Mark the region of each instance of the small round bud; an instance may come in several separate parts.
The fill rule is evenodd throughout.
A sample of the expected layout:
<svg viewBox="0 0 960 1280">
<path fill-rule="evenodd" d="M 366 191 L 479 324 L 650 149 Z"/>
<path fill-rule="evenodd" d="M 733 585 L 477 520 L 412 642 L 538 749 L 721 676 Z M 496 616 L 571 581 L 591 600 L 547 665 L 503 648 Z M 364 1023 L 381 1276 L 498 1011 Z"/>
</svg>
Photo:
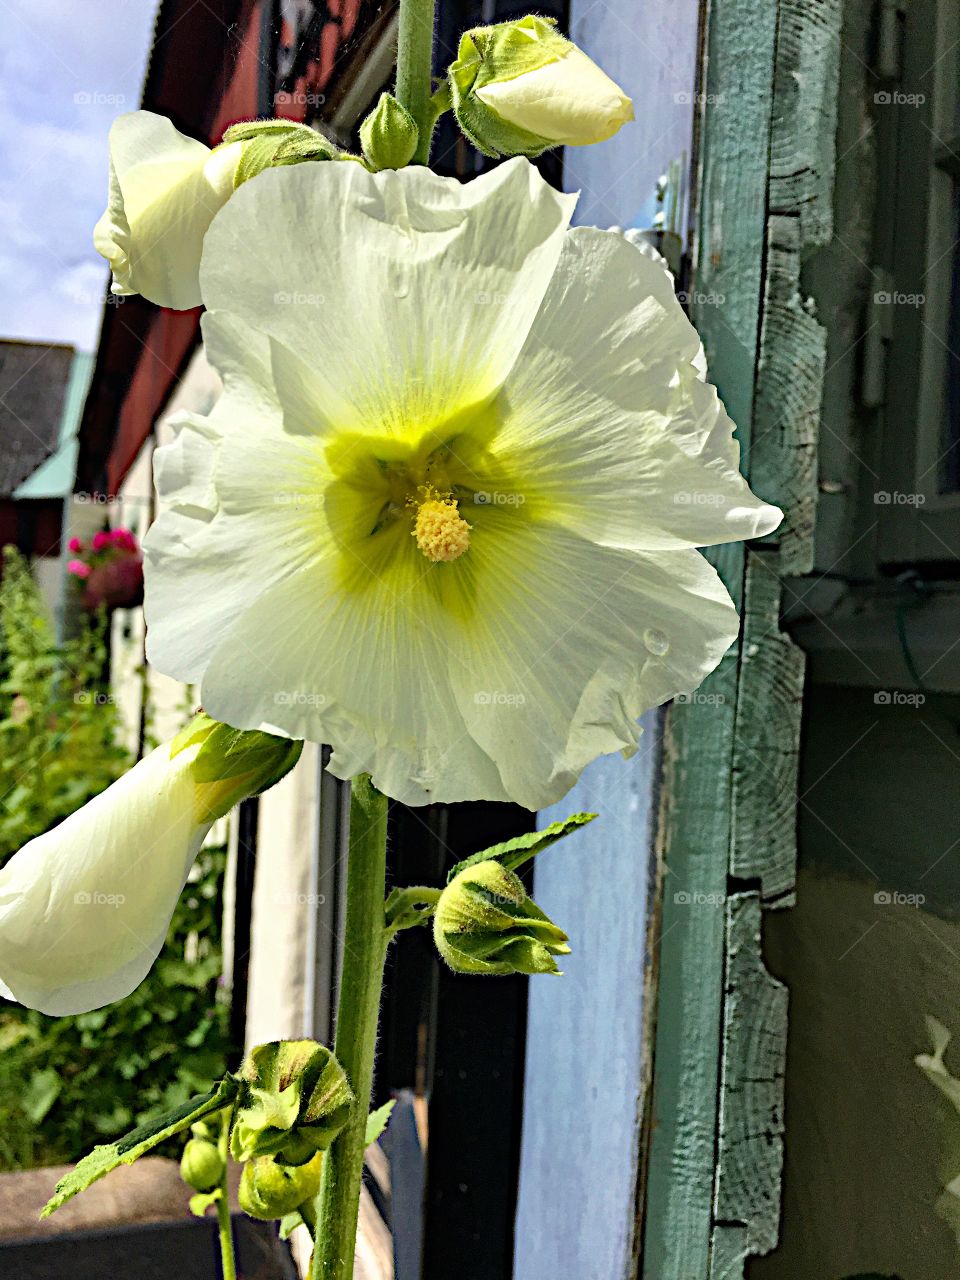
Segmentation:
<svg viewBox="0 0 960 1280">
<path fill-rule="evenodd" d="M 454 971 L 474 974 L 559 973 L 554 956 L 570 953 L 566 934 L 550 921 L 529 897 L 520 878 L 494 859 L 465 867 L 441 893 L 434 917 L 434 937 L 440 954 Z"/>
<path fill-rule="evenodd" d="M 180 1168 L 182 1180 L 194 1190 L 200 1192 L 210 1192 L 219 1184 L 224 1172 L 224 1161 L 216 1144 L 204 1138 L 193 1137 L 186 1143 L 181 1159 Z"/>
<path fill-rule="evenodd" d="M 241 1209 L 249 1216 L 263 1220 L 279 1219 L 292 1212 L 305 1202 L 315 1198 L 319 1190 L 322 1156 L 319 1152 L 305 1165 L 292 1167 L 279 1164 L 271 1157 L 258 1157 L 244 1165 L 238 1192 L 238 1201 Z"/>
<path fill-rule="evenodd" d="M 360 139 L 363 156 L 374 170 L 402 168 L 411 161 L 417 149 L 419 133 L 417 124 L 413 117 L 391 93 L 383 92 L 376 107 L 366 118 L 360 126 Z"/>
</svg>

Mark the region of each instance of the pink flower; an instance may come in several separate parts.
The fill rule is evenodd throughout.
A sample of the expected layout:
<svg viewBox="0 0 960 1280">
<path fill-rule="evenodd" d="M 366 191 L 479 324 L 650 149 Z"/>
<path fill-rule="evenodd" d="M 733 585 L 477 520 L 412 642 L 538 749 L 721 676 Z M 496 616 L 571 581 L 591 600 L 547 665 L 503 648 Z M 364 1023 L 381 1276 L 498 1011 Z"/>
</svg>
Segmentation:
<svg viewBox="0 0 960 1280">
<path fill-rule="evenodd" d="M 90 575 L 91 571 L 90 566 L 81 560 L 73 559 L 68 562 L 67 568 L 68 572 L 82 579 L 86 579 Z"/>
<path fill-rule="evenodd" d="M 93 551 L 98 552 L 110 545 L 111 539 L 110 534 L 101 530 L 96 533 L 93 537 L 91 545 Z"/>
<path fill-rule="evenodd" d="M 118 527 L 112 531 L 112 541 L 115 546 L 125 551 L 132 552 L 136 552 L 138 548 L 136 539 L 132 532 L 128 529 L 123 527 Z"/>
<path fill-rule="evenodd" d="M 71 552 L 78 553 L 83 550 L 83 544 L 81 539 L 77 537 L 74 537 L 69 540 L 68 548 Z"/>
</svg>

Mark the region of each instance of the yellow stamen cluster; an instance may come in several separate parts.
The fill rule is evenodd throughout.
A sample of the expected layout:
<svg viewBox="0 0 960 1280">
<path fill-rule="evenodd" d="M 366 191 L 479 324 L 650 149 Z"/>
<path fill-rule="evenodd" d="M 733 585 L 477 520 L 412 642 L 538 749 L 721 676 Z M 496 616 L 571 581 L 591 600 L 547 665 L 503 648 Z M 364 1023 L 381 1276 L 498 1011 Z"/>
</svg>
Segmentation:
<svg viewBox="0 0 960 1280">
<path fill-rule="evenodd" d="M 456 501 L 450 497 L 444 497 L 432 490 L 426 490 L 422 501 L 418 503 L 413 533 L 419 550 L 432 562 L 449 562 L 457 559 L 468 550 L 470 543 L 470 526 L 460 515 Z"/>
</svg>

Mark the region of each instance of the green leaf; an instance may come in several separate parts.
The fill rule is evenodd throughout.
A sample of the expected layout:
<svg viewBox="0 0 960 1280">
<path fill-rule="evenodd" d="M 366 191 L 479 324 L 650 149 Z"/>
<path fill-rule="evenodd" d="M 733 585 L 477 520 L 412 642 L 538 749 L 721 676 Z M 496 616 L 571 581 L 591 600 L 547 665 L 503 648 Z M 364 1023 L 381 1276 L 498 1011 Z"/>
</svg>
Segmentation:
<svg viewBox="0 0 960 1280">
<path fill-rule="evenodd" d="M 423 886 L 413 886 L 402 889 L 396 888 L 388 895 L 385 905 L 385 922 L 387 931 L 391 936 L 400 930 L 426 924 L 432 916 L 441 894 L 441 890 Z"/>
<path fill-rule="evenodd" d="M 527 833 L 479 852 L 459 863 L 449 872 L 447 880 L 448 884 L 464 869 L 488 861 L 496 861 L 511 871 L 515 871 L 551 845 L 594 820 L 598 815 L 594 813 L 578 813 L 551 824 L 543 830 Z"/>
<path fill-rule="evenodd" d="M 190 1099 L 179 1107 L 143 1124 L 115 1142 L 98 1146 L 86 1156 L 56 1185 L 55 1192 L 41 1212 L 41 1218 L 47 1217 L 76 1195 L 122 1164 L 131 1164 L 168 1138 L 189 1128 L 191 1124 L 231 1103 L 238 1092 L 238 1082 L 228 1075 L 214 1089 Z"/>
<path fill-rule="evenodd" d="M 370 1114 L 367 1120 L 365 1132 L 365 1146 L 369 1146 L 378 1139 L 386 1129 L 395 1105 L 395 1100 L 392 1100 Z"/>
<path fill-rule="evenodd" d="M 281 1217 L 279 1225 L 279 1236 L 282 1241 L 286 1241 L 296 1228 L 301 1225 L 305 1225 L 305 1222 L 299 1210 L 295 1210 Z"/>
<path fill-rule="evenodd" d="M 207 1193 L 196 1193 L 189 1199 L 189 1208 L 191 1213 L 199 1217 L 204 1217 L 207 1209 L 216 1204 L 222 1197 L 222 1189 L 218 1187 Z"/>
<path fill-rule="evenodd" d="M 42 1122 L 56 1101 L 61 1091 L 61 1079 L 57 1072 L 49 1068 L 34 1073 L 23 1095 L 22 1104 L 23 1109 L 33 1124 L 38 1125 Z"/>
</svg>

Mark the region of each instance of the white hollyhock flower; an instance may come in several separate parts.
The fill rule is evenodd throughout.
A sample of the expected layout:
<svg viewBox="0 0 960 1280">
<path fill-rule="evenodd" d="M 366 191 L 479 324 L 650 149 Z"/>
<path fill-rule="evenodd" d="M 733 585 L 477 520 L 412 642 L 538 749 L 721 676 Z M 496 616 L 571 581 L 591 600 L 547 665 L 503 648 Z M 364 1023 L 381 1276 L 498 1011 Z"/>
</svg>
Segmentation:
<svg viewBox="0 0 960 1280">
<path fill-rule="evenodd" d="M 160 305 L 182 310 L 201 305 L 198 276 L 203 239 L 213 217 L 233 192 L 234 173 L 243 147 L 239 142 L 213 149 L 180 133 L 167 118 L 144 110 L 118 116 L 110 130 L 110 181 L 108 207 L 94 229 L 94 246 L 109 263 L 113 273 L 113 293 L 139 294 Z"/>
<path fill-rule="evenodd" d="M 244 757 L 243 774 L 228 766 L 223 780 L 206 781 L 210 770 L 198 772 L 197 758 L 213 728 L 236 741 L 241 735 L 201 718 L 199 733 L 180 750 L 180 738 L 158 747 L 112 785 L 50 831 L 30 841 L 0 869 L 0 994 L 55 1017 L 91 1010 L 125 997 L 144 979 L 162 947 L 176 902 L 202 843 L 214 821 L 242 797 L 271 783 L 295 762 L 300 746 L 257 737 L 258 758 Z"/>
<path fill-rule="evenodd" d="M 149 660 L 178 679 L 202 682 L 203 705 L 221 720 L 332 744 L 331 770 L 342 778 L 369 771 L 380 790 L 412 804 L 488 797 L 541 808 L 559 799 L 596 755 L 635 748 L 641 712 L 700 684 L 738 634 L 737 614 L 716 573 L 694 547 L 767 534 L 781 514 L 753 496 L 739 473 L 733 426 L 699 368 L 701 348 L 662 267 L 616 233 L 567 228 L 575 198 L 554 192 L 526 160 L 516 159 L 465 185 L 417 168 L 372 174 L 355 165 L 306 166 L 268 173 L 239 190 L 208 232 L 201 272 L 206 353 L 224 378 L 225 391 L 209 417 L 180 415 L 177 439 L 157 454 L 156 477 L 165 510 L 147 537 L 146 598 Z"/>
</svg>

